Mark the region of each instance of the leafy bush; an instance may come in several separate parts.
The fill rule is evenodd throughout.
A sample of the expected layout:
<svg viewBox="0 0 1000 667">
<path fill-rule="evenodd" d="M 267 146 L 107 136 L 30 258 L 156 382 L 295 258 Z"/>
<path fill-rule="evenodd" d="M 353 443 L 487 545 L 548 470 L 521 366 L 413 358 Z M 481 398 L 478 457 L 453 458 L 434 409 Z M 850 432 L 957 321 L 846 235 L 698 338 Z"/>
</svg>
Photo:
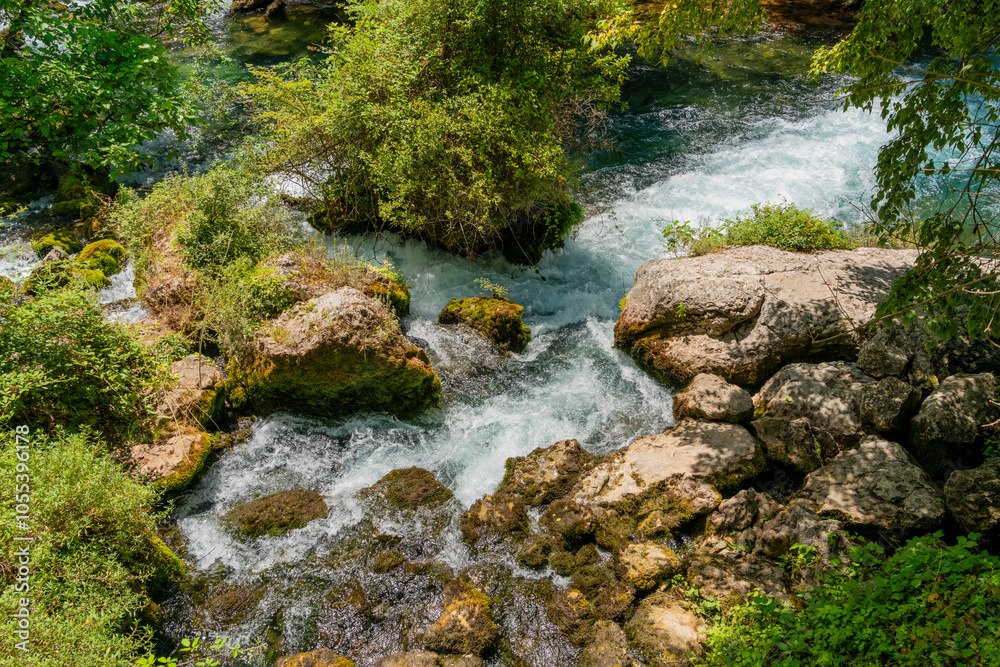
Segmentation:
<svg viewBox="0 0 1000 667">
<path fill-rule="evenodd" d="M 933 538 L 915 538 L 884 560 L 880 548 L 873 544 L 854 548 L 851 560 L 839 571 L 827 572 L 819 587 L 803 595 L 801 611 L 784 608 L 769 598 L 757 597 L 714 627 L 709 637 L 706 664 L 716 666 L 798 667 L 803 666 L 980 666 L 995 665 L 1000 651 L 1000 559 L 977 549 L 977 535 L 961 538 L 953 547 L 939 544 L 940 532 Z"/>
<path fill-rule="evenodd" d="M 10 651 L 17 623 L 14 615 L 21 597 L 31 598 L 29 661 L 33 667 L 122 667 L 133 664 L 136 653 L 144 649 L 153 631 L 140 622 L 143 610 L 152 611 L 145 588 L 172 570 L 176 575 L 178 564 L 156 537 L 156 491 L 133 480 L 102 452 L 98 443 L 86 434 L 45 436 L 32 429 L 29 433 L 30 516 L 26 527 L 18 526 L 14 493 L 0 494 L 0 541 L 5 545 L 0 555 L 0 630 Z M 0 434 L 0 479 L 6 489 L 14 489 L 17 462 L 12 428 Z M 12 553 L 27 543 L 30 549 L 30 592 L 16 591 L 16 558 Z M 24 534 L 35 538 L 31 543 L 13 541 Z"/>
<path fill-rule="evenodd" d="M 72 288 L 44 291 L 29 300 L 0 299 L 0 418 L 0 424 L 26 424 L 33 428 L 51 430 L 58 426 L 88 425 L 101 430 L 105 439 L 113 444 L 126 440 L 153 411 L 153 396 L 165 378 L 164 364 L 140 344 L 128 328 L 105 320 L 97 304 L 94 292 Z"/>
</svg>

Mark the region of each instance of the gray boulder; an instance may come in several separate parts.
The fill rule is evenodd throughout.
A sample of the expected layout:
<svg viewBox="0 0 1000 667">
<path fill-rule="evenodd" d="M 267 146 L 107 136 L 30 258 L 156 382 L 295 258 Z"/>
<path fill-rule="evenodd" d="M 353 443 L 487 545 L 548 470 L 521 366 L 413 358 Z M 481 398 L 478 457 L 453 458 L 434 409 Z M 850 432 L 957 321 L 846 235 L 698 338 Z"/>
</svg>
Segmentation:
<svg viewBox="0 0 1000 667">
<path fill-rule="evenodd" d="M 683 603 L 671 596 L 661 593 L 655 593 L 642 601 L 633 617 L 626 627 L 626 631 L 634 646 L 639 649 L 653 667 L 672 667 L 691 664 L 688 655 L 692 653 L 698 655 L 702 653 L 702 638 L 707 629 L 703 621 Z"/>
<path fill-rule="evenodd" d="M 725 556 L 702 553 L 696 553 L 688 558 L 686 581 L 703 595 L 710 595 L 725 604 L 743 602 L 756 590 L 775 599 L 788 602 L 789 600 L 784 582 L 785 572 L 781 567 L 768 563 L 756 563 L 744 562 Z"/>
<path fill-rule="evenodd" d="M 944 487 L 944 496 L 946 505 L 964 531 L 981 533 L 988 542 L 1000 541 L 1000 457 L 996 457 L 975 469 L 954 471 L 949 477 Z"/>
<path fill-rule="evenodd" d="M 876 431 L 882 433 L 899 432 L 905 425 L 907 420 L 916 410 L 920 404 L 921 395 L 919 390 L 895 377 L 889 376 L 863 387 L 861 393 L 860 408 L 862 420 Z"/>
<path fill-rule="evenodd" d="M 673 412 L 676 419 L 690 418 L 735 423 L 747 422 L 752 418 L 754 406 L 751 395 L 746 390 L 727 382 L 718 375 L 697 374 L 684 391 L 674 396 Z"/>
</svg>

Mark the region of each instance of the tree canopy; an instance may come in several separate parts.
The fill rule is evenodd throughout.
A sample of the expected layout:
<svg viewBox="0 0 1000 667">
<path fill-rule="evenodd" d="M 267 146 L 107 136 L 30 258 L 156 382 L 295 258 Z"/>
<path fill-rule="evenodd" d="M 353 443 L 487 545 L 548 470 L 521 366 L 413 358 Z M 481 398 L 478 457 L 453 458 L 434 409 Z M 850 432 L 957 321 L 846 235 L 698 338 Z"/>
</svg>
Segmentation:
<svg viewBox="0 0 1000 667">
<path fill-rule="evenodd" d="M 813 61 L 814 72 L 846 71 L 856 76 L 844 89 L 844 106 L 871 110 L 878 106 L 894 137 L 881 148 L 876 168 L 877 188 L 871 205 L 883 234 L 889 237 L 911 237 L 923 250 L 916 269 L 895 284 L 889 299 L 880 309 L 881 316 L 903 311 L 906 318 L 915 316 L 917 307 L 928 315 L 929 330 L 945 338 L 958 334 L 960 321 L 965 321 L 969 335 L 995 334 L 998 288 L 997 281 L 1000 244 L 997 213 L 1000 208 L 1000 75 L 997 48 L 1000 37 L 1000 3 L 995 0 L 867 0 L 852 34 L 836 45 L 818 50 Z M 935 188 L 939 196 L 927 196 Z"/>
</svg>

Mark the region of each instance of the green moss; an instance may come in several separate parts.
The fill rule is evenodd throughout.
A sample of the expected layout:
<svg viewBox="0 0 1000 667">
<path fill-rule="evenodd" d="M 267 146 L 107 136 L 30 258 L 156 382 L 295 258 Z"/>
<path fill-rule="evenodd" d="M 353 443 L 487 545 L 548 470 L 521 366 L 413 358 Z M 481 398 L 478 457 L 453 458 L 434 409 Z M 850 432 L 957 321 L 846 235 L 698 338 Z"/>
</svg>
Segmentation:
<svg viewBox="0 0 1000 667">
<path fill-rule="evenodd" d="M 549 561 L 556 573 L 562 576 L 572 576 L 578 569 L 599 564 L 601 561 L 601 557 L 594 544 L 586 544 L 573 554 L 561 548 L 553 550 L 549 557 Z"/>
<path fill-rule="evenodd" d="M 363 294 L 387 303 L 396 315 L 401 318 L 407 315 L 409 311 L 411 296 L 407 287 L 402 281 L 398 281 L 381 273 L 380 269 L 376 269 L 380 274 L 378 278 L 364 287 Z"/>
<path fill-rule="evenodd" d="M 49 211 L 51 215 L 65 217 L 85 219 L 93 217 L 98 211 L 99 207 L 89 198 L 58 202 L 52 205 Z"/>
<path fill-rule="evenodd" d="M 431 472 L 417 467 L 412 467 L 391 471 L 372 486 L 361 490 L 362 497 L 368 497 L 376 494 L 380 494 L 393 505 L 402 509 L 413 509 L 423 506 L 440 504 L 452 498 L 453 494 L 449 489 L 439 482 Z"/>
<path fill-rule="evenodd" d="M 213 438 L 206 433 L 200 433 L 196 444 L 192 447 L 188 457 L 181 466 L 177 468 L 175 472 L 154 482 L 156 487 L 166 492 L 178 491 L 187 487 L 204 467 L 213 448 Z"/>
<path fill-rule="evenodd" d="M 37 256 L 44 257 L 52 248 L 57 246 L 63 249 L 69 256 L 79 252 L 83 249 L 83 245 L 70 230 L 60 229 L 45 235 L 33 242 L 32 247 Z"/>
<path fill-rule="evenodd" d="M 377 574 L 384 574 L 406 563 L 406 559 L 402 552 L 395 550 L 380 552 L 372 562 L 371 571 Z"/>
<path fill-rule="evenodd" d="M 328 508 L 321 495 L 313 491 L 298 489 L 273 494 L 238 505 L 226 514 L 225 521 L 236 528 L 246 537 L 255 538 L 265 535 L 276 536 L 291 530 L 301 528 L 314 519 L 325 517 L 328 512 Z"/>
<path fill-rule="evenodd" d="M 0 276 L 0 296 L 10 295 L 16 292 L 16 284 L 9 278 L 5 276 Z"/>
<path fill-rule="evenodd" d="M 181 580 L 187 573 L 187 567 L 159 537 L 153 538 L 148 556 L 148 562 L 152 569 L 150 578 L 147 582 L 147 588 L 151 596 L 160 597 L 172 583 Z"/>
<path fill-rule="evenodd" d="M 474 297 L 460 300 L 452 299 L 439 314 L 438 323 L 443 325 L 456 324 L 463 324 L 474 329 L 496 344 L 503 350 L 521 353 L 531 339 L 531 330 L 522 323 L 523 307 L 507 299 L 497 298 Z"/>
<path fill-rule="evenodd" d="M 69 286 L 73 282 L 82 283 L 86 286 L 97 289 L 102 289 L 110 285 L 110 281 L 101 271 L 78 268 L 72 260 L 65 260 L 57 262 L 53 262 L 36 267 L 25 283 L 25 292 L 30 295 L 36 295 L 44 288 L 61 288 Z"/>
<path fill-rule="evenodd" d="M 106 276 L 116 275 L 121 270 L 123 264 L 127 257 L 126 249 L 115 241 L 110 239 L 104 239 L 92 243 L 83 248 L 75 259 L 76 263 L 82 268 L 100 271 Z"/>
<path fill-rule="evenodd" d="M 501 240 L 502 253 L 508 261 L 518 264 L 536 265 L 540 260 L 545 250 L 560 248 L 564 245 L 564 238 L 572 228 L 583 220 L 583 209 L 579 204 L 568 199 L 553 201 L 540 206 L 513 222 L 510 229 L 503 234 Z"/>
</svg>

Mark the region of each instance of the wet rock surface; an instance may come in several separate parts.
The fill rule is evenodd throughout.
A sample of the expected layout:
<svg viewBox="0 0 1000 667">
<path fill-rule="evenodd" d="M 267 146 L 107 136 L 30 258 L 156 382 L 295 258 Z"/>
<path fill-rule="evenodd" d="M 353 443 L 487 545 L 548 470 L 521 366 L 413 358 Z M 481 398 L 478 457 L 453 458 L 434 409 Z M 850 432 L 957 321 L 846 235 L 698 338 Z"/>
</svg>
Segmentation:
<svg viewBox="0 0 1000 667">
<path fill-rule="evenodd" d="M 316 492 L 299 489 L 272 494 L 235 506 L 225 517 L 226 521 L 247 537 L 254 538 L 264 535 L 275 536 L 291 530 L 301 528 L 314 519 L 325 517 L 329 509 L 322 496 Z"/>
<path fill-rule="evenodd" d="M 279 658 L 274 667 L 357 667 L 354 662 L 328 649 L 321 648 L 309 652 L 296 655 Z"/>
<path fill-rule="evenodd" d="M 373 485 L 361 490 L 361 496 L 368 497 L 377 494 L 384 498 L 396 508 L 413 509 L 427 505 L 432 506 L 440 504 L 452 498 L 452 492 L 437 480 L 432 472 L 417 467 L 393 470 Z"/>
<path fill-rule="evenodd" d="M 618 624 L 610 621 L 597 621 L 593 639 L 581 652 L 578 667 L 632 667 L 637 664 L 631 657 L 629 653 L 627 639 L 624 632 Z"/>
<path fill-rule="evenodd" d="M 517 353 L 524 350 L 531 338 L 531 330 L 522 323 L 523 307 L 505 298 L 495 296 L 491 298 L 478 297 L 463 299 L 453 299 L 443 308 L 438 317 L 438 323 L 442 325 L 463 325 L 475 330 L 502 349 Z"/>
<path fill-rule="evenodd" d="M 443 653 L 480 655 L 494 643 L 500 631 L 492 619 L 492 601 L 484 594 L 462 580 L 456 579 L 449 583 L 444 589 L 444 598 L 445 610 L 437 621 L 425 632 L 423 637 L 424 643 L 429 649 Z"/>
</svg>

